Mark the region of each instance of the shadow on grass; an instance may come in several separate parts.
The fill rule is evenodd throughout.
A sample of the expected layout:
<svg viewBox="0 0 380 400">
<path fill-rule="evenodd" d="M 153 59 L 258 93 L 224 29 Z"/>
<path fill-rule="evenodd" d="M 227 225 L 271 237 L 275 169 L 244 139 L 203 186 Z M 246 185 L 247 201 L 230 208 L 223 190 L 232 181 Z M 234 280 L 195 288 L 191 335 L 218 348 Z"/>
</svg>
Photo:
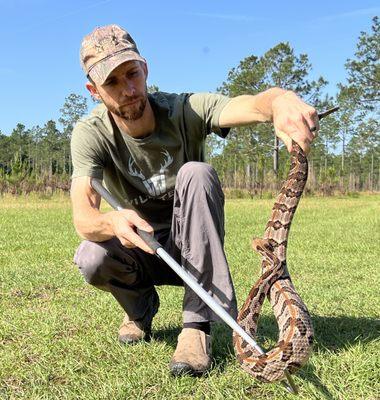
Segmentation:
<svg viewBox="0 0 380 400">
<path fill-rule="evenodd" d="M 366 343 L 376 340 L 380 337 L 380 320 L 373 318 L 346 316 L 327 316 L 311 315 L 314 329 L 315 337 L 314 351 L 322 352 L 326 350 L 337 352 L 341 349 L 344 349 L 357 342 Z M 273 341 L 277 341 L 278 330 L 276 321 L 274 316 L 262 316 L 259 322 L 259 337 L 266 337 Z"/>
<path fill-rule="evenodd" d="M 320 353 L 327 352 L 338 352 L 351 346 L 358 342 L 363 343 L 368 343 L 378 339 L 380 336 L 380 321 L 373 318 L 342 316 L 325 316 L 311 315 L 315 333 L 315 339 L 314 350 Z M 234 350 L 232 344 L 230 328 L 223 324 L 214 324 L 212 330 L 214 367 L 222 373 L 225 369 L 228 363 L 235 359 Z M 274 316 L 261 316 L 259 323 L 259 333 L 258 340 L 259 344 L 269 340 L 273 344 L 277 341 L 278 333 L 277 323 Z M 316 374 L 314 366 L 308 363 L 297 374 L 298 378 L 308 381 L 313 384 L 320 394 L 323 399 L 331 400 L 335 398 L 321 381 Z M 177 343 L 177 339 L 182 327 L 167 327 L 169 328 L 154 331 L 154 339 L 167 342 L 174 349 Z"/>
<path fill-rule="evenodd" d="M 328 352 L 337 353 L 357 343 L 369 343 L 376 340 L 380 337 L 380 321 L 373 318 L 346 316 L 324 316 L 312 315 L 312 321 L 314 329 L 315 338 L 313 347 L 315 352 L 322 354 Z M 322 398 L 329 400 L 335 399 L 328 389 L 318 377 L 312 364 L 308 363 L 296 373 L 298 377 L 313 384 L 318 391 Z M 278 335 L 278 327 L 274 316 L 262 316 L 259 321 L 259 332 L 258 341 L 262 344 L 264 338 L 273 344 L 277 341 Z"/>
<path fill-rule="evenodd" d="M 312 319 L 315 335 L 314 351 L 322 352 L 326 350 L 332 352 L 336 352 L 358 342 L 367 343 L 375 340 L 380 337 L 380 320 L 373 318 L 342 316 L 324 316 L 312 315 Z M 231 340 L 231 332 L 230 328 L 223 324 L 219 323 L 213 325 L 212 331 L 213 341 L 213 352 L 216 357 L 223 359 L 234 353 Z M 260 342 L 264 338 L 273 343 L 277 342 L 278 332 L 277 324 L 274 316 L 261 316 L 259 322 L 259 330 L 258 341 Z M 156 340 L 165 341 L 175 349 L 177 338 L 182 328 L 179 326 L 170 326 L 167 328 L 153 331 L 153 335 Z"/>
<path fill-rule="evenodd" d="M 176 348 L 178 336 L 183 328 L 180 326 L 169 326 L 169 327 L 162 329 L 153 329 L 152 335 L 153 339 L 159 341 L 163 341 L 165 342 L 174 349 Z"/>
<path fill-rule="evenodd" d="M 216 323 L 212 325 L 212 351 L 214 362 L 220 372 L 224 370 L 226 365 L 230 360 L 235 358 L 234 351 L 232 344 L 232 336 L 231 329 L 221 323 Z M 159 341 L 163 341 L 173 348 L 173 352 L 176 347 L 178 336 L 183 328 L 179 326 L 170 326 L 164 329 L 153 330 L 153 339 Z"/>
</svg>

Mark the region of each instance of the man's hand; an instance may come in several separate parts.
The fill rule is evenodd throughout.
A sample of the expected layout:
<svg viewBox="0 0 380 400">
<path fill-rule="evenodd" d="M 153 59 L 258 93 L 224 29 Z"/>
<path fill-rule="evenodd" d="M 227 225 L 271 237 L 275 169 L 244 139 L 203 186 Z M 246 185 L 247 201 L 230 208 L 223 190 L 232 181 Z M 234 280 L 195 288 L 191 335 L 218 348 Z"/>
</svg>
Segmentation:
<svg viewBox="0 0 380 400">
<path fill-rule="evenodd" d="M 133 248 L 138 247 L 147 252 L 154 255 L 154 251 L 147 246 L 147 245 L 136 232 L 137 228 L 148 232 L 153 236 L 153 228 L 133 210 L 122 210 L 120 211 L 111 211 L 106 214 L 110 222 L 113 231 L 115 236 L 119 239 L 122 245 L 128 248 Z"/>
<path fill-rule="evenodd" d="M 285 144 L 289 152 L 292 150 L 292 140 L 298 144 L 299 144 L 306 154 L 308 154 L 310 150 L 310 145 L 317 135 L 319 128 L 319 122 L 317 112 L 313 107 L 303 102 L 294 92 L 287 91 L 275 98 L 272 103 L 273 122 L 276 134 Z"/>
<path fill-rule="evenodd" d="M 151 254 L 154 253 L 141 238 L 137 235 L 136 230 L 138 228 L 146 231 L 153 235 L 153 228 L 133 210 L 125 210 L 102 213 L 99 210 L 101 199 L 100 195 L 91 187 L 91 178 L 86 176 L 73 178 L 70 192 L 73 208 L 73 219 L 76 230 L 83 239 L 98 242 L 109 240 L 116 236 L 125 247 L 133 248 L 138 247 Z"/>
</svg>

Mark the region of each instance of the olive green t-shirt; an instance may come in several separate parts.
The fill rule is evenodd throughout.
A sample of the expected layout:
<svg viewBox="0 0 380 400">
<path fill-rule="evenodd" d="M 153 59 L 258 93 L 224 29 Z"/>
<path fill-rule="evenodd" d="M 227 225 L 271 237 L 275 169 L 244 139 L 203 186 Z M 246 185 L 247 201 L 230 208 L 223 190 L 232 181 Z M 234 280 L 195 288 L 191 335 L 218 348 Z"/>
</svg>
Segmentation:
<svg viewBox="0 0 380 400">
<path fill-rule="evenodd" d="M 78 121 L 72 133 L 71 146 L 72 161 L 74 166 L 72 178 L 87 176 L 103 180 L 105 185 L 124 207 L 138 212 L 140 216 L 149 222 L 155 230 L 169 227 L 171 223 L 175 182 L 176 176 L 181 166 L 188 161 L 204 161 L 204 144 L 207 134 L 214 132 L 224 138 L 230 130 L 219 128 L 219 115 L 230 98 L 217 94 L 204 93 L 188 94 L 171 94 L 157 91 L 148 97 L 156 119 L 156 128 L 152 134 L 142 139 L 136 139 L 120 131 L 104 104 L 100 104 L 87 116 Z"/>
</svg>

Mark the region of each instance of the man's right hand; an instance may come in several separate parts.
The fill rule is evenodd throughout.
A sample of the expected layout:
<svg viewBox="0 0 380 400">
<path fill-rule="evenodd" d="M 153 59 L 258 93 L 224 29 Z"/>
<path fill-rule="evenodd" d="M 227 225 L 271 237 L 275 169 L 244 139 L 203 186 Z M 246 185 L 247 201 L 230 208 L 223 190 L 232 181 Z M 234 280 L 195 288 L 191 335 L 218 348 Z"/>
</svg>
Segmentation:
<svg viewBox="0 0 380 400">
<path fill-rule="evenodd" d="M 96 242 L 100 242 L 108 240 L 115 236 L 119 239 L 122 245 L 129 248 L 138 247 L 151 254 L 154 253 L 140 237 L 136 233 L 137 228 L 144 230 L 153 235 L 153 228 L 133 210 L 125 210 L 102 213 L 99 210 L 101 199 L 100 195 L 91 187 L 91 178 L 85 176 L 72 179 L 71 192 L 71 197 L 73 209 L 73 218 L 75 227 L 79 235 L 84 239 Z"/>
<path fill-rule="evenodd" d="M 109 219 L 114 235 L 118 238 L 122 245 L 128 248 L 133 248 L 138 247 L 151 254 L 155 253 L 143 240 L 136 232 L 137 228 L 149 232 L 153 237 L 153 228 L 134 211 L 125 209 L 126 210 L 112 211 L 106 214 Z"/>
</svg>

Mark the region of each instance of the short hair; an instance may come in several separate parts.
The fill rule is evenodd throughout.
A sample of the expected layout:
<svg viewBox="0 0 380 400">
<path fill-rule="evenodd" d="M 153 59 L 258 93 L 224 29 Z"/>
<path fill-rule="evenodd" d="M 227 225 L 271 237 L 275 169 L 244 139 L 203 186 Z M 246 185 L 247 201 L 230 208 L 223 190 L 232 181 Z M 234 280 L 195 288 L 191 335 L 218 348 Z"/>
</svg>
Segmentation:
<svg viewBox="0 0 380 400">
<path fill-rule="evenodd" d="M 91 78 L 89 74 L 87 76 L 88 81 L 94 86 L 96 86 L 96 84 L 92 78 Z"/>
</svg>

